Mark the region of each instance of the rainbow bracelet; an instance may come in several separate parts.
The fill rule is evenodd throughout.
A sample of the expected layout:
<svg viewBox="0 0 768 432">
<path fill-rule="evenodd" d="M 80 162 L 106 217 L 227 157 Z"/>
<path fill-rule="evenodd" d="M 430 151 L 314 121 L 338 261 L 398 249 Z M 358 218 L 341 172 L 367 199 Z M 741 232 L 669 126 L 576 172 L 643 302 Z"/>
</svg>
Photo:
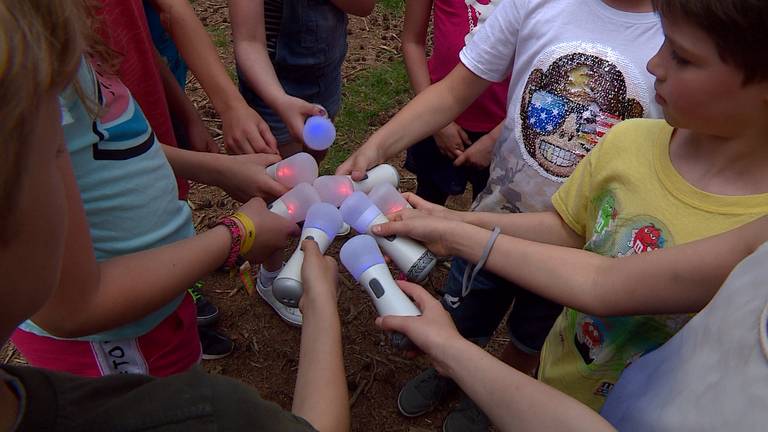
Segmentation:
<svg viewBox="0 0 768 432">
<path fill-rule="evenodd" d="M 227 258 L 224 264 L 225 268 L 235 268 L 241 250 L 243 238 L 240 227 L 233 217 L 224 217 L 218 223 L 227 227 L 232 237 L 231 247 Z"/>
</svg>

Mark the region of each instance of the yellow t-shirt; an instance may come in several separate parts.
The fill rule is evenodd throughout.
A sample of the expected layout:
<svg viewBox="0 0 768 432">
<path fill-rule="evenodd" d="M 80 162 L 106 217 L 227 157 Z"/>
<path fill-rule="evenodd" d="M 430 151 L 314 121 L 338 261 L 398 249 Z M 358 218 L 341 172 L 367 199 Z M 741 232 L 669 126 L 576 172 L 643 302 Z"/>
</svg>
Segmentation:
<svg viewBox="0 0 768 432">
<path fill-rule="evenodd" d="M 682 244 L 721 233 L 744 224 L 768 213 L 768 194 L 741 196 L 714 195 L 695 188 L 682 178 L 672 165 L 669 156 L 669 143 L 674 129 L 662 120 L 626 120 L 614 127 L 599 145 L 581 162 L 572 175 L 552 198 L 554 207 L 569 226 L 585 238 L 585 249 L 607 256 L 619 257 Z M 541 380 L 599 411 L 607 395 L 623 370 L 634 360 L 663 344 L 686 323 L 690 315 L 603 317 L 590 316 L 566 307 L 556 322 L 543 347 L 540 374 Z"/>
</svg>

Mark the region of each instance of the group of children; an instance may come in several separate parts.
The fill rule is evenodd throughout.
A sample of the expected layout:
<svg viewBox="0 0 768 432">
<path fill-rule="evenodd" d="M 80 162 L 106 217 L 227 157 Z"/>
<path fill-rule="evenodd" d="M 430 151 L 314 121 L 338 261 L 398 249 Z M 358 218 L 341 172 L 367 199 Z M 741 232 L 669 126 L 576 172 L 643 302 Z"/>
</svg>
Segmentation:
<svg viewBox="0 0 768 432">
<path fill-rule="evenodd" d="M 408 148 L 407 166 L 418 174 L 418 195 L 406 195 L 412 206 L 373 230 L 378 235 L 402 234 L 421 241 L 436 254 L 455 257 L 440 303 L 416 284 L 400 284 L 423 311 L 420 317 L 382 317 L 376 322 L 381 329 L 405 333 L 435 365 L 404 385 L 396 404 L 405 416 L 419 416 L 443 402 L 457 384 L 468 396 L 445 420 L 443 430 L 532 429 L 758 429 L 764 424 L 768 393 L 759 384 L 768 378 L 768 290 L 764 289 L 768 210 L 768 146 L 767 6 L 760 0 L 509 0 L 503 1 L 407 0 L 403 44 L 405 59 L 416 97 L 336 170 L 360 180 L 369 168 Z M 229 342 L 197 325 L 200 314 L 187 290 L 206 274 L 243 258 L 260 263 L 272 260 L 298 228 L 267 209 L 264 201 L 286 192 L 263 168 L 300 149 L 303 118 L 323 110 L 334 117 L 340 102 L 340 66 L 346 52 L 346 13 L 369 14 L 374 1 L 230 1 L 240 92 L 231 82 L 208 36 L 186 0 L 45 0 L 0 0 L 0 83 L 3 153 L 0 172 L 2 297 L 8 301 L 0 339 L 10 338 L 34 368 L 4 366 L 0 371 L 0 429 L 171 430 L 182 425 L 194 429 L 347 430 L 350 423 L 336 296 L 336 263 L 305 241 L 304 292 L 298 311 L 275 310 L 297 318 L 302 330 L 298 374 L 291 415 L 241 384 L 199 371 L 201 352 Z M 219 154 L 195 109 L 153 45 L 144 6 L 152 8 L 223 119 L 225 147 L 234 155 Z M 218 186 L 246 204 L 209 231 L 195 235 L 183 178 Z M 498 361 L 482 349 L 506 314 L 511 340 Z M 442 208 L 448 195 L 462 192 L 468 180 L 477 198 L 470 213 Z M 434 10 L 434 49 L 427 63 L 425 45 L 430 10 Z M 269 281 L 259 278 L 266 301 Z"/>
</svg>

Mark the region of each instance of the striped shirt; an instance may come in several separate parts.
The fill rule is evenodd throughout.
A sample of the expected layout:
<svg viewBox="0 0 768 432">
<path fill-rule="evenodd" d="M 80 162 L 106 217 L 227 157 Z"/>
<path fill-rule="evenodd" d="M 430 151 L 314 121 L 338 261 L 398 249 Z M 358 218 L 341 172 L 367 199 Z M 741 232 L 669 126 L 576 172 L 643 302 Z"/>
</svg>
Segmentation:
<svg viewBox="0 0 768 432">
<path fill-rule="evenodd" d="M 277 41 L 280 31 L 283 8 L 283 0 L 264 0 L 264 15 L 267 51 L 270 59 L 274 59 Z"/>
</svg>

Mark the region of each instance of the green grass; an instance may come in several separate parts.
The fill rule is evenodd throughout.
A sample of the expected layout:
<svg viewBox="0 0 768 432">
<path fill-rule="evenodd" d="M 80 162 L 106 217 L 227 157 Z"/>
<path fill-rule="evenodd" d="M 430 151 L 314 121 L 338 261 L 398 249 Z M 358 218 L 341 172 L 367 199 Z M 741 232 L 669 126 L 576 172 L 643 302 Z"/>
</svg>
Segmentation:
<svg viewBox="0 0 768 432">
<path fill-rule="evenodd" d="M 321 174 L 332 174 L 336 167 L 341 163 L 357 148 L 361 145 L 373 131 L 387 121 L 394 111 L 407 102 L 410 98 L 410 89 L 404 65 L 401 61 L 389 62 L 362 73 L 352 81 L 346 83 L 342 91 L 342 108 L 335 120 L 335 125 L 337 129 L 337 139 L 321 165 Z"/>
<path fill-rule="evenodd" d="M 230 31 L 228 27 L 224 26 L 220 26 L 218 27 L 208 27 L 207 30 L 215 47 L 220 51 L 225 51 L 229 50 L 232 44 Z M 236 72 L 233 66 L 227 65 L 225 64 L 228 74 L 233 81 L 236 82 Z"/>
<path fill-rule="evenodd" d="M 225 49 L 231 45 L 229 29 L 223 26 L 218 27 L 208 28 L 208 31 L 215 46 L 220 49 Z"/>
<path fill-rule="evenodd" d="M 390 12 L 401 13 L 404 11 L 404 0 L 378 0 L 378 4 L 386 10 Z"/>
</svg>

